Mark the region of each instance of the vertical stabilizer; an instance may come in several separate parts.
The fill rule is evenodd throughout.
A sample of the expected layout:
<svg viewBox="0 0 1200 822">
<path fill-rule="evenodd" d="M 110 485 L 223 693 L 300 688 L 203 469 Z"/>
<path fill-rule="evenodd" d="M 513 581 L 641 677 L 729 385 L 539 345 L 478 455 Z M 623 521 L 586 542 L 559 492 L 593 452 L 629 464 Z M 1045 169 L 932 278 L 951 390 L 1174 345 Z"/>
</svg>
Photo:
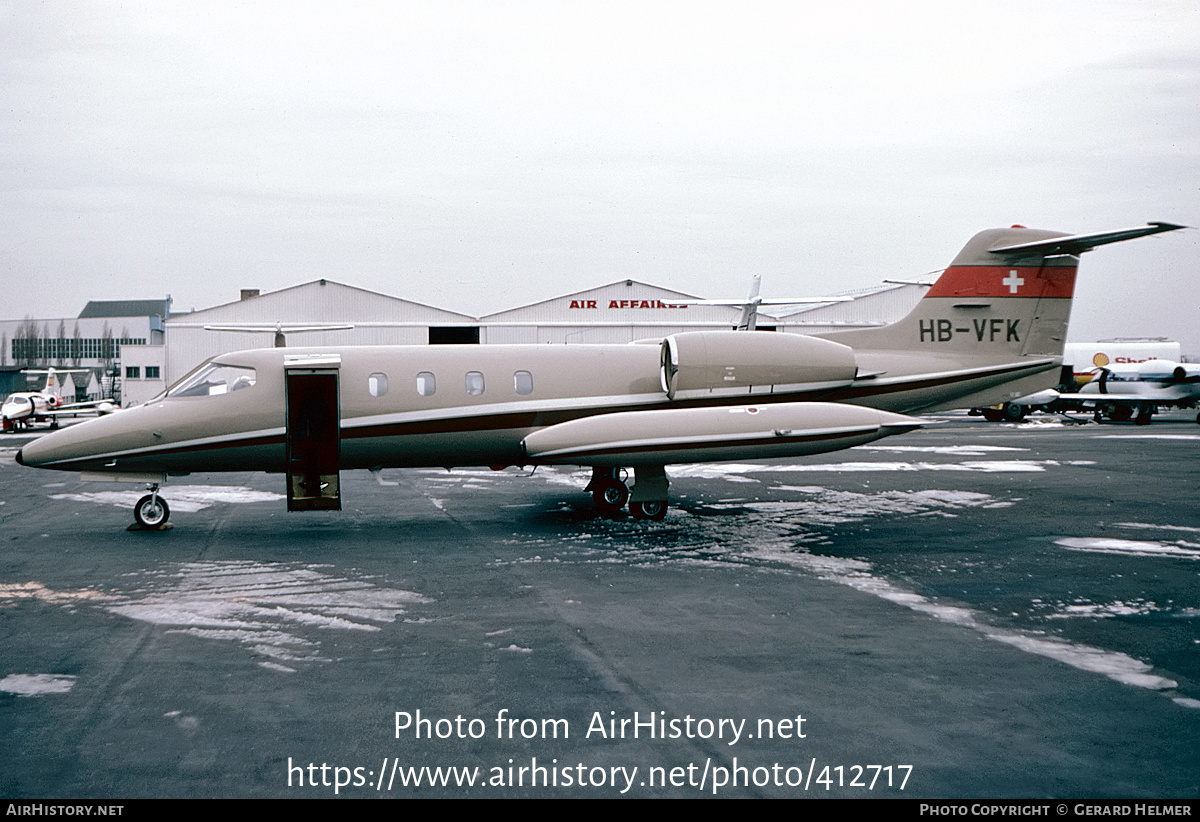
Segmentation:
<svg viewBox="0 0 1200 822">
<path fill-rule="evenodd" d="M 1151 223 L 1144 227 L 1084 235 L 1071 235 L 1019 226 L 981 231 L 967 243 L 912 312 L 902 320 L 883 328 L 836 332 L 820 335 L 859 349 L 920 352 L 927 355 L 954 355 L 977 361 L 1003 362 L 1021 358 L 1059 358 L 1063 353 L 1079 255 L 1097 246 L 1183 227 L 1167 223 Z"/>
</svg>

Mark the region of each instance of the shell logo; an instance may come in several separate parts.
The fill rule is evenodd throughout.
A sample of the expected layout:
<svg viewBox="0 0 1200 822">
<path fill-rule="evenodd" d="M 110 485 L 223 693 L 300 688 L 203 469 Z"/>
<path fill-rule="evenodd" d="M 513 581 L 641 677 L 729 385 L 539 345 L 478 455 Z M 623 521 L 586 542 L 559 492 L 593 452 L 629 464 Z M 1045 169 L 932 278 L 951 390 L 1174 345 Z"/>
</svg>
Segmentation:
<svg viewBox="0 0 1200 822">
<path fill-rule="evenodd" d="M 1108 365 L 1110 361 L 1106 354 L 1101 352 L 1096 354 L 1093 358 L 1092 363 L 1098 367 L 1104 367 Z"/>
</svg>

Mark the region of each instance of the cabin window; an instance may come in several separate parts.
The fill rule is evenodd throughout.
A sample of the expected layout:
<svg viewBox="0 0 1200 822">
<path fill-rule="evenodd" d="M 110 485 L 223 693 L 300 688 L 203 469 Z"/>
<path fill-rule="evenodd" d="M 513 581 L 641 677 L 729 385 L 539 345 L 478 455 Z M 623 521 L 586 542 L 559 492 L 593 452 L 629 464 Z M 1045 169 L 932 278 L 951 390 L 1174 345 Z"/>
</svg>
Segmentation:
<svg viewBox="0 0 1200 822">
<path fill-rule="evenodd" d="M 256 372 L 254 368 L 226 365 L 214 362 L 210 362 L 203 365 L 177 383 L 167 393 L 168 397 L 214 396 L 228 393 L 252 386 L 256 380 Z"/>
<path fill-rule="evenodd" d="M 416 378 L 416 382 L 418 394 L 422 396 L 433 396 L 436 390 L 436 382 L 434 374 L 430 372 L 419 372 Z"/>
<path fill-rule="evenodd" d="M 531 372 L 522 370 L 514 372 L 514 389 L 517 394 L 522 395 L 527 395 L 532 393 L 533 389 L 533 378 Z"/>
<path fill-rule="evenodd" d="M 466 372 L 465 379 L 466 392 L 473 397 L 484 394 L 484 375 L 480 372 L 474 371 Z"/>
<path fill-rule="evenodd" d="M 381 397 L 387 394 L 388 387 L 388 383 L 386 374 L 376 372 L 368 376 L 368 391 L 372 397 Z"/>
</svg>

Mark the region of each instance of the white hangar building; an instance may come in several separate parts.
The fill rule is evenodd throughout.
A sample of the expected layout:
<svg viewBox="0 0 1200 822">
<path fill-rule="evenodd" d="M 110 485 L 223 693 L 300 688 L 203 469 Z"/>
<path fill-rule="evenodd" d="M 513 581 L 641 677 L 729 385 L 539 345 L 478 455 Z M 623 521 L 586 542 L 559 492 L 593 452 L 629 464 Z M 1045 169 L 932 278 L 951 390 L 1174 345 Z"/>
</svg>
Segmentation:
<svg viewBox="0 0 1200 822">
<path fill-rule="evenodd" d="M 842 292 L 828 296 L 849 297 L 849 301 L 790 307 L 782 307 L 774 312 L 778 317 L 777 330 L 798 333 L 819 333 L 844 329 L 876 327 L 892 323 L 908 314 L 932 286 L 932 282 L 902 282 L 894 281 L 868 288 Z"/>
<path fill-rule="evenodd" d="M 243 290 L 238 301 L 169 318 L 166 323 L 165 380 L 159 391 L 211 356 L 240 349 L 269 347 L 274 344 L 273 333 L 255 332 L 250 328 L 273 329 L 282 327 L 289 345 L 380 345 L 479 342 L 479 322 L 474 317 L 323 279 L 263 294 L 256 290 Z M 288 331 L 287 326 L 353 325 L 343 330 Z M 206 330 L 206 327 L 242 327 L 247 330 Z"/>
<path fill-rule="evenodd" d="M 740 321 L 742 308 L 738 306 L 696 304 L 696 296 L 632 280 L 625 280 L 480 317 L 481 341 L 491 343 L 620 343 L 661 338 L 678 331 L 733 328 Z M 794 333 L 809 333 L 884 325 L 906 315 L 930 288 L 930 283 L 891 283 L 830 296 L 849 297 L 850 301 L 784 306 L 758 312 L 758 329 Z"/>
<path fill-rule="evenodd" d="M 696 296 L 629 279 L 594 288 L 483 316 L 479 319 L 483 341 L 491 344 L 510 343 L 626 343 L 638 340 L 660 338 L 681 330 L 728 329 L 737 323 L 741 313 L 739 308 L 695 304 Z"/>
</svg>

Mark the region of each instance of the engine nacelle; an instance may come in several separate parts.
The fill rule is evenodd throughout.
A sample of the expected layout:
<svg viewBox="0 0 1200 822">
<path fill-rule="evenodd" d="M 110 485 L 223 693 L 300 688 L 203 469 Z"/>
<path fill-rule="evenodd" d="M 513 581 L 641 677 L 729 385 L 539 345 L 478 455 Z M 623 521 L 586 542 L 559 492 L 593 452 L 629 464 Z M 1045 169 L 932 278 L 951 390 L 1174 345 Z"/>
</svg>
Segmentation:
<svg viewBox="0 0 1200 822">
<path fill-rule="evenodd" d="M 1162 381 L 1179 381 L 1192 377 L 1200 376 L 1200 367 L 1193 364 L 1183 364 L 1163 359 L 1150 359 L 1138 364 L 1138 377 L 1143 380 Z"/>
<path fill-rule="evenodd" d="M 663 340 L 660 376 L 662 387 L 671 400 L 707 396 L 733 396 L 800 391 L 828 390 L 848 385 L 854 380 L 857 368 L 853 349 L 845 345 L 803 335 L 767 332 L 727 331 L 699 331 L 674 334 Z"/>
</svg>

